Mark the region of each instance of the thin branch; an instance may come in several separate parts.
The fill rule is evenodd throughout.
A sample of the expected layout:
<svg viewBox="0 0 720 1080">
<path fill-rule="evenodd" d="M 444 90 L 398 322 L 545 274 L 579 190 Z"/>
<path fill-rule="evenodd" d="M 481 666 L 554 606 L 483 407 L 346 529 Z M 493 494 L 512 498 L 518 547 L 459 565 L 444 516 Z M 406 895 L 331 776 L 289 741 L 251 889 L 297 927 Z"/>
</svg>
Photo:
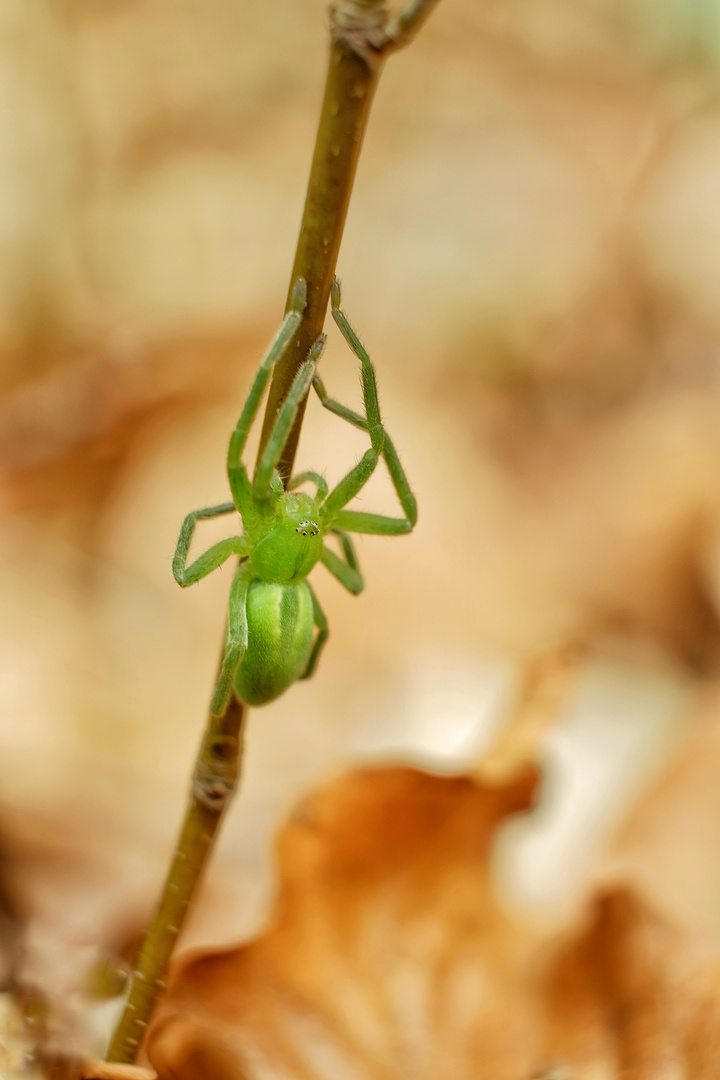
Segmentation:
<svg viewBox="0 0 720 1080">
<path fill-rule="evenodd" d="M 380 73 L 380 54 L 375 51 L 373 41 L 385 25 L 377 21 L 378 12 L 385 17 L 381 4 L 368 5 L 364 22 L 355 10 L 357 5 L 341 4 L 332 11 L 332 43 L 324 98 L 296 254 L 289 285 L 288 302 L 293 284 L 301 276 L 307 283 L 307 304 L 302 323 L 293 344 L 274 371 L 260 441 L 260 452 L 264 448 L 277 413 L 289 390 L 298 369 L 323 327 L 358 159 L 371 104 Z M 303 402 L 279 462 L 279 471 L 285 482 L 291 474 L 305 407 Z"/>
<path fill-rule="evenodd" d="M 308 350 L 322 331 L 362 141 L 372 101 L 386 56 L 408 43 L 439 0 L 414 0 L 390 23 L 382 0 L 340 0 L 331 9 L 331 53 L 323 103 L 295 260 L 288 287 L 287 312 L 294 282 L 301 276 L 307 281 L 308 303 L 300 329 L 292 347 L 274 370 L 259 446 L 262 452 L 279 409 Z M 291 475 L 305 409 L 303 402 L 279 463 L 279 471 L 285 483 Z"/>
<path fill-rule="evenodd" d="M 437 4 L 440 0 L 412 0 L 401 12 L 400 15 L 390 20 L 386 29 L 388 41 L 385 47 L 395 49 L 405 47 L 419 31 Z"/>
<path fill-rule="evenodd" d="M 190 800 L 158 908 L 144 936 L 134 963 L 126 1006 L 108 1052 L 108 1061 L 132 1063 L 135 1059 L 157 1001 L 165 988 L 169 962 L 199 883 L 223 815 L 233 795 L 239 775 L 246 709 L 233 697 L 223 717 L 210 717 L 195 766 Z"/>
</svg>

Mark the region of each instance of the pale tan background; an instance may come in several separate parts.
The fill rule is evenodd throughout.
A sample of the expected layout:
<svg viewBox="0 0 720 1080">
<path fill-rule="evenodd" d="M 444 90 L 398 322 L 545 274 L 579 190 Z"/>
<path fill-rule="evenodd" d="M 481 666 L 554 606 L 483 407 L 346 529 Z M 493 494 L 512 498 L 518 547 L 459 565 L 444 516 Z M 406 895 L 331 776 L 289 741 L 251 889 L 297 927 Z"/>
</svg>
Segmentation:
<svg viewBox="0 0 720 1080">
<path fill-rule="evenodd" d="M 639 876 L 662 908 L 704 935 L 720 935 L 720 869 L 713 761 L 720 765 L 713 694 L 720 590 L 718 337 L 720 330 L 720 5 L 714 2 L 579 0 L 443 0 L 415 45 L 389 62 L 375 103 L 339 263 L 347 309 L 377 363 L 385 417 L 418 495 L 421 521 L 413 537 L 359 542 L 368 589 L 355 601 L 319 570 L 313 578 L 330 619 L 331 639 L 316 678 L 251 717 L 243 792 L 226 822 L 221 850 L 190 940 L 221 941 L 259 926 L 272 885 L 270 836 L 301 790 L 349 761 L 402 759 L 450 769 L 474 767 L 502 727 L 528 660 L 574 646 L 586 651 L 555 730 L 541 745 L 549 776 L 538 818 L 515 827 L 499 862 L 509 903 L 553 919 L 583 894 L 615 835 L 614 871 Z M 0 4 L 0 613 L 0 774 L 12 887 L 30 916 L 31 966 L 55 983 L 74 979 L 78 956 L 132 931 L 153 899 L 183 803 L 222 635 L 227 569 L 184 593 L 173 584 L 169 560 L 186 510 L 225 499 L 225 444 L 261 352 L 280 318 L 301 210 L 325 66 L 325 3 L 319 1 L 3 0 Z M 337 480 L 364 449 L 363 438 L 311 405 L 298 459 Z M 359 399 L 354 360 L 332 331 L 323 374 L 331 393 L 350 403 Z M 391 509 L 392 495 L 383 477 L 365 494 L 363 506 Z M 671 769 L 674 799 L 643 795 Z M 672 810 L 674 843 L 645 806 Z"/>
</svg>

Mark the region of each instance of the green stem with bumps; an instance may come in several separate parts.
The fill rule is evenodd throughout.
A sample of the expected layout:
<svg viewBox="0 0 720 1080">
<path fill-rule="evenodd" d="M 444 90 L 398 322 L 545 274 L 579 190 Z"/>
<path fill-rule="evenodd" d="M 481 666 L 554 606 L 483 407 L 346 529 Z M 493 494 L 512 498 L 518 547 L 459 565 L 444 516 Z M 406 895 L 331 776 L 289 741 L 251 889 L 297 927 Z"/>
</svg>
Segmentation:
<svg viewBox="0 0 720 1080">
<path fill-rule="evenodd" d="M 411 0 L 395 19 L 389 19 L 382 0 L 343 0 L 332 9 L 332 43 L 324 97 L 295 260 L 290 278 L 286 312 L 289 308 L 293 284 L 300 276 L 307 282 L 307 305 L 302 323 L 291 348 L 274 370 L 260 441 L 261 452 L 269 436 L 273 420 L 291 386 L 297 370 L 323 328 L 363 136 L 385 57 L 409 42 L 435 6 L 438 0 Z M 291 475 L 305 408 L 303 402 L 277 467 L 285 484 Z"/>
<path fill-rule="evenodd" d="M 297 250 L 290 281 L 303 277 L 308 284 L 308 301 L 301 326 L 290 349 L 274 372 L 261 437 L 261 446 L 265 445 L 275 416 L 289 390 L 297 370 L 323 327 L 363 135 L 379 74 L 378 64 L 371 66 L 351 48 L 345 40 L 339 39 L 332 44 L 325 94 Z M 279 471 L 285 483 L 290 478 L 305 407 L 303 403 L 279 461 Z"/>
</svg>

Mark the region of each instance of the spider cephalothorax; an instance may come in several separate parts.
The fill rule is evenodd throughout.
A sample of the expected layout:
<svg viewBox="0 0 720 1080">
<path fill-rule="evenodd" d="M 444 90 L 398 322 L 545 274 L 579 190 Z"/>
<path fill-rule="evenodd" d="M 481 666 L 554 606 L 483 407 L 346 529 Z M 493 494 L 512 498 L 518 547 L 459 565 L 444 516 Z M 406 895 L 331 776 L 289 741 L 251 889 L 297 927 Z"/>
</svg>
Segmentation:
<svg viewBox="0 0 720 1080">
<path fill-rule="evenodd" d="M 361 362 L 365 416 L 359 414 L 328 398 L 315 368 L 324 346 L 324 337 L 318 338 L 298 371 L 250 480 L 241 456 L 269 375 L 296 333 L 306 303 L 306 283 L 300 278 L 293 289 L 290 308 L 258 371 L 228 448 L 228 477 L 234 502 L 192 512 L 185 517 L 173 560 L 173 573 L 180 586 L 194 584 L 235 554 L 241 558 L 230 591 L 226 650 L 211 706 L 212 715 L 221 716 L 233 691 L 246 704 L 260 705 L 275 699 L 297 679 L 311 676 L 328 635 L 327 620 L 306 577 L 319 560 L 351 593 L 358 594 L 364 586 L 349 532 L 398 535 L 412 531 L 417 519 L 416 503 L 392 443 L 382 427 L 373 365 L 340 308 L 340 287 L 335 281 L 332 291 L 332 314 L 346 340 Z M 302 401 L 312 384 L 325 408 L 370 434 L 371 448 L 330 493 L 325 478 L 311 470 L 293 477 L 285 492 L 276 467 Z M 395 518 L 344 509 L 370 478 L 380 457 L 384 458 L 405 517 Z M 218 542 L 188 567 L 189 549 L 196 522 L 238 510 L 243 521 L 243 534 Z M 342 558 L 323 541 L 332 533 L 340 544 Z M 314 485 L 315 495 L 297 489 L 308 483 Z"/>
<path fill-rule="evenodd" d="M 255 536 L 248 534 L 251 546 L 250 561 L 258 578 L 267 581 L 294 583 L 305 578 L 321 557 L 323 544 L 321 531 L 317 521 L 319 515 L 317 502 L 304 492 L 293 493 L 284 493 L 278 501 L 272 521 Z"/>
</svg>

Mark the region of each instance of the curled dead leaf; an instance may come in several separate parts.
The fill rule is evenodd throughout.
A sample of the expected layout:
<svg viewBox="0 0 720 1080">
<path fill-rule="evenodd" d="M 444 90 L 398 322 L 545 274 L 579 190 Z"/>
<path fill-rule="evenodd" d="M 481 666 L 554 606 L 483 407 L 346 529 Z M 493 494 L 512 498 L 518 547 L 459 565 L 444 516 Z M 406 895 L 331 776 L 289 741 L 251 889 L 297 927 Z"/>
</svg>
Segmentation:
<svg viewBox="0 0 720 1080">
<path fill-rule="evenodd" d="M 153 1070 L 140 1066 L 117 1063 L 100 1062 L 89 1062 L 81 1069 L 80 1080 L 155 1080 L 155 1074 Z"/>
<path fill-rule="evenodd" d="M 465 778 L 439 778 L 404 767 L 354 772 L 306 800 L 283 831 L 278 845 L 280 885 L 275 917 L 267 933 L 246 947 L 189 958 L 178 970 L 161 1014 L 148 1036 L 148 1054 L 160 1077 L 189 1080 L 208 1075 L 207 1062 L 212 1057 L 214 1080 L 262 1076 L 392 1077 L 419 1074 L 469 1076 L 466 1066 L 479 1059 L 508 1066 L 500 1075 L 510 1078 L 527 1062 L 526 1040 L 511 1017 L 524 1022 L 517 998 L 522 995 L 525 936 L 519 935 L 493 899 L 487 857 L 496 827 L 508 814 L 529 808 L 538 778 L 534 769 L 502 787 L 483 786 Z"/>
<path fill-rule="evenodd" d="M 532 928 L 505 914 L 493 894 L 488 858 L 496 829 L 507 815 L 529 808 L 538 778 L 531 770 L 496 788 L 464 778 L 436 777 L 403 767 L 351 773 L 308 798 L 290 819 L 279 840 L 279 893 L 271 928 L 250 944 L 214 953 L 193 954 L 180 963 L 161 1011 L 148 1035 L 147 1051 L 160 1080 L 254 1080 L 262 1078 L 385 1080 L 420 1078 L 531 1080 L 565 1077 L 592 1080 L 674 1080 L 678 1076 L 709 1080 L 720 1059 L 712 1049 L 720 1039 L 720 967 L 690 982 L 682 961 L 682 937 L 633 892 L 619 885 L 595 896 L 580 924 L 561 934 Z"/>
</svg>

